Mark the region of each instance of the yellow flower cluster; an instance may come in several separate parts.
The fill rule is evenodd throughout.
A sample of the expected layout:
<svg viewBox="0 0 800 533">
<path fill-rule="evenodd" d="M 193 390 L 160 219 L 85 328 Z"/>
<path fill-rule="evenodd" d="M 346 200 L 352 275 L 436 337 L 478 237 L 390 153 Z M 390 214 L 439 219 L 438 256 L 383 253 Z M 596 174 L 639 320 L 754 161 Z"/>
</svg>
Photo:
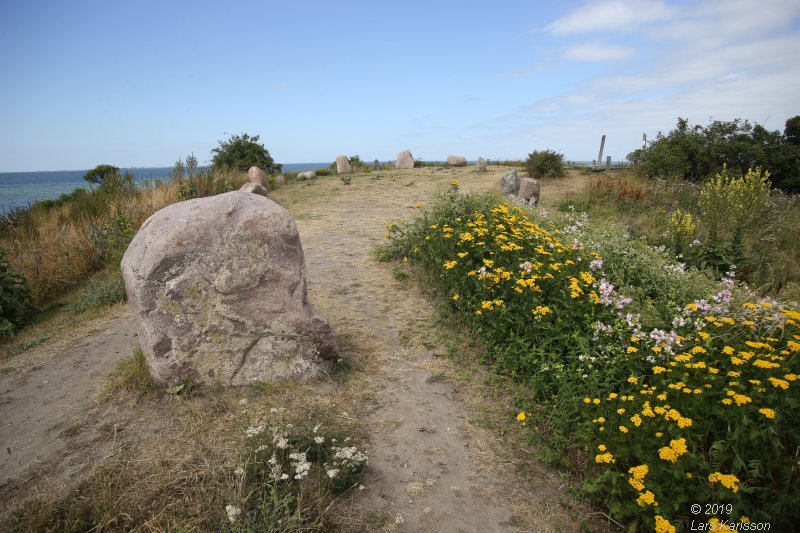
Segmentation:
<svg viewBox="0 0 800 533">
<path fill-rule="evenodd" d="M 601 454 L 597 454 L 595 458 L 595 462 L 599 464 L 607 464 L 614 463 L 615 461 L 612 454 L 609 452 Z"/>
<path fill-rule="evenodd" d="M 655 533 L 676 533 L 676 528 L 666 519 L 659 515 L 656 515 L 655 520 Z"/>
<path fill-rule="evenodd" d="M 658 452 L 661 459 L 673 463 L 677 462 L 678 459 L 687 452 L 686 439 L 684 438 L 670 440 L 670 446 L 660 448 Z"/>
<path fill-rule="evenodd" d="M 636 501 L 637 504 L 641 507 L 645 507 L 649 505 L 658 506 L 658 504 L 655 500 L 654 494 L 650 490 L 640 494 Z"/>
<path fill-rule="evenodd" d="M 737 484 L 739 480 L 736 476 L 731 474 L 727 475 L 719 472 L 714 472 L 708 476 L 708 481 L 712 483 L 719 483 L 728 489 L 735 493 L 740 489 Z"/>
<path fill-rule="evenodd" d="M 648 465 L 640 465 L 635 467 L 631 467 L 628 471 L 632 476 L 628 479 L 629 484 L 636 490 L 640 492 L 644 490 L 645 486 L 643 482 L 649 471 Z"/>
</svg>

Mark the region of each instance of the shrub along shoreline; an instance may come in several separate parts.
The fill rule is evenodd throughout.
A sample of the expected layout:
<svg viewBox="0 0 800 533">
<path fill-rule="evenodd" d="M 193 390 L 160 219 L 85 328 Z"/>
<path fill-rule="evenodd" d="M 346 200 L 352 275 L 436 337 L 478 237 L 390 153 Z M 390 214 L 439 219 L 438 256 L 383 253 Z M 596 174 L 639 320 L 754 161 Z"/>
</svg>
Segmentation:
<svg viewBox="0 0 800 533">
<path fill-rule="evenodd" d="M 777 530 L 789 529 L 798 519 L 797 451 L 800 447 L 800 360 L 800 314 L 796 308 L 752 294 L 730 270 L 720 283 L 677 262 L 665 253 L 610 227 L 593 228 L 584 215 L 571 213 L 561 221 L 550 221 L 537 212 L 509 206 L 493 195 L 460 195 L 457 182 L 415 221 L 389 224 L 389 244 L 380 252 L 384 258 L 407 259 L 470 324 L 486 345 L 493 368 L 516 379 L 529 393 L 529 403 L 519 405 L 517 419 L 525 432 L 534 424 L 548 428 L 548 445 L 563 450 L 576 441 L 592 466 L 583 473 L 583 492 L 608 510 L 611 517 L 634 528 L 674 531 L 690 524 L 768 522 Z M 720 503 L 712 514 L 693 514 L 691 504 Z"/>
</svg>

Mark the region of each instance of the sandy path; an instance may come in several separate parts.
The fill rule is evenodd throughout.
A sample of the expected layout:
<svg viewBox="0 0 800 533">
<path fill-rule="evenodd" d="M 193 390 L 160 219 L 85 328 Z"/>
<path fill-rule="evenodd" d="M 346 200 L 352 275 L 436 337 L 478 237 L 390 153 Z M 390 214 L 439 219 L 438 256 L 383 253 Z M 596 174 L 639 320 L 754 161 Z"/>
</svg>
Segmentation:
<svg viewBox="0 0 800 533">
<path fill-rule="evenodd" d="M 370 473 L 361 505 L 388 514 L 399 531 L 517 531 L 513 525 L 515 488 L 506 484 L 514 473 L 476 458 L 471 449 L 477 428 L 470 425 L 470 416 L 463 403 L 454 397 L 453 385 L 437 381 L 429 369 L 436 359 L 430 351 L 403 340 L 403 332 L 413 329 L 413 323 L 431 318 L 432 306 L 418 290 L 405 288 L 391 277 L 392 266 L 378 263 L 368 255 L 371 247 L 383 241 L 387 220 L 413 217 L 417 212 L 412 206 L 422 202 L 429 204 L 433 190 L 443 190 L 454 175 L 460 179 L 462 188 L 483 190 L 496 184 L 500 171 L 488 176 L 466 171 L 427 171 L 423 174 L 391 173 L 377 183 L 356 183 L 352 186 L 340 186 L 303 203 L 303 214 L 298 222 L 308 268 L 309 299 L 330 319 L 337 334 L 353 341 L 347 343 L 344 355 L 361 361 L 372 375 L 368 387 L 371 412 L 365 415 L 372 439 Z M 535 496 L 524 504 L 539 507 L 540 531 L 563 529 L 557 511 L 551 514 L 562 488 L 554 478 L 540 478 Z"/>
<path fill-rule="evenodd" d="M 84 422 L 89 410 L 89 399 L 106 380 L 119 360 L 129 356 L 136 342 L 135 326 L 129 316 L 120 308 L 112 315 L 84 326 L 55 342 L 35 348 L 15 362 L 17 368 L 0 378 L 0 445 L 3 451 L 0 463 L 0 486 L 29 468 L 52 458 L 67 446 L 68 436 L 81 433 L 79 441 L 70 440 L 69 445 L 73 447 L 91 441 L 95 436 L 92 432 L 76 431 Z"/>
</svg>

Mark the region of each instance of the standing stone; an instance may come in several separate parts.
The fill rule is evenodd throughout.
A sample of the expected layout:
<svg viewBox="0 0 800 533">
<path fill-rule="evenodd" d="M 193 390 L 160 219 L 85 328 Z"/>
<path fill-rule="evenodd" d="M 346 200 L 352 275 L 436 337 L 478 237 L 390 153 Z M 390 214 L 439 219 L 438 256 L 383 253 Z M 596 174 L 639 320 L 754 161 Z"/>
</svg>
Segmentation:
<svg viewBox="0 0 800 533">
<path fill-rule="evenodd" d="M 354 173 L 347 157 L 343 155 L 336 156 L 337 174 L 341 175 Z"/>
<path fill-rule="evenodd" d="M 339 348 L 329 324 L 307 300 L 304 256 L 296 226 L 289 213 L 268 198 L 239 191 L 175 203 L 157 212 L 144 223 L 126 251 L 121 264 L 129 305 L 138 322 L 139 340 L 152 376 L 158 384 L 175 385 L 189 379 L 196 383 L 246 384 L 255 381 L 312 378 L 331 366 L 331 361 L 339 355 Z"/>
<path fill-rule="evenodd" d="M 476 164 L 477 170 L 479 172 L 486 172 L 487 170 L 487 164 L 486 160 L 481 157 L 479 157 Z"/>
<path fill-rule="evenodd" d="M 380 170 L 381 166 L 381 164 L 379 160 L 377 159 L 375 159 L 372 164 L 372 169 L 375 170 Z"/>
<path fill-rule="evenodd" d="M 260 185 L 268 191 L 269 189 L 269 178 L 267 174 L 260 168 L 256 166 L 251 166 L 248 170 L 248 178 L 250 183 L 255 183 Z"/>
<path fill-rule="evenodd" d="M 535 204 L 539 204 L 540 188 L 540 184 L 539 180 L 531 178 L 521 178 L 517 199 L 526 203 Z"/>
<path fill-rule="evenodd" d="M 276 175 L 275 181 L 278 186 L 284 186 L 286 183 L 286 179 L 285 175 L 281 174 L 277 176 Z"/>
<path fill-rule="evenodd" d="M 297 174 L 298 179 L 303 180 L 312 180 L 317 178 L 315 171 L 311 170 L 312 171 L 301 172 Z"/>
<path fill-rule="evenodd" d="M 396 161 L 396 169 L 409 169 L 414 168 L 414 158 L 409 150 L 406 150 L 398 153 Z"/>
<path fill-rule="evenodd" d="M 517 170 L 509 170 L 501 177 L 500 184 L 501 190 L 506 194 L 516 195 L 519 191 L 520 187 L 520 179 L 516 171 Z"/>
<path fill-rule="evenodd" d="M 466 166 L 467 162 L 465 157 L 456 155 L 448 155 L 447 160 L 447 164 L 451 166 Z"/>
</svg>

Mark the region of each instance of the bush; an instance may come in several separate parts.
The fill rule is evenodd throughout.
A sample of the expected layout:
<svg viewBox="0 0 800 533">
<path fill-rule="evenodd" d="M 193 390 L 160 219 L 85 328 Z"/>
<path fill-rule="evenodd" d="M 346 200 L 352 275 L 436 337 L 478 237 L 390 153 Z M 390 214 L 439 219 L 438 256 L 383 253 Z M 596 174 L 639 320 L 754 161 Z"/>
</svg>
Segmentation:
<svg viewBox="0 0 800 533">
<path fill-rule="evenodd" d="M 77 301 L 70 306 L 73 311 L 80 312 L 84 312 L 90 309 L 101 307 L 110 306 L 122 301 L 126 301 L 126 295 L 124 283 L 121 275 L 118 271 L 112 274 L 100 274 L 92 276 L 89 280 L 86 286 L 80 293 Z"/>
<path fill-rule="evenodd" d="M 276 164 L 263 144 L 258 142 L 260 137 L 258 135 L 251 137 L 246 133 L 239 135 L 232 135 L 227 141 L 219 141 L 219 147 L 213 149 L 213 167 L 219 170 L 224 168 L 245 172 L 252 166 L 257 166 L 269 174 L 277 174 L 281 172 L 282 165 Z"/>
<path fill-rule="evenodd" d="M 552 150 L 545 150 L 543 151 L 535 151 L 530 153 L 525 163 L 525 167 L 530 177 L 543 179 L 562 178 L 566 176 L 564 164 L 564 156 L 561 154 Z"/>
<path fill-rule="evenodd" d="M 27 281 L 24 277 L 12 271 L 8 262 L 5 258 L 6 250 L 0 248 L 0 339 L 10 338 L 22 327 L 29 323 L 35 315 L 33 304 Z"/>
<path fill-rule="evenodd" d="M 794 117 L 788 120 L 783 134 L 777 131 L 769 131 L 759 125 L 752 126 L 747 120 L 737 119 L 730 121 L 712 121 L 708 126 L 690 125 L 687 119 L 679 118 L 676 127 L 666 135 L 659 133 L 656 138 L 648 147 L 631 152 L 627 157 L 646 176 L 652 178 L 677 178 L 695 182 L 703 180 L 727 167 L 728 171 L 735 175 L 745 175 L 750 168 L 760 167 L 770 173 L 775 186 L 787 192 L 800 192 L 800 146 L 796 141 L 795 132 L 799 117 Z"/>
</svg>

